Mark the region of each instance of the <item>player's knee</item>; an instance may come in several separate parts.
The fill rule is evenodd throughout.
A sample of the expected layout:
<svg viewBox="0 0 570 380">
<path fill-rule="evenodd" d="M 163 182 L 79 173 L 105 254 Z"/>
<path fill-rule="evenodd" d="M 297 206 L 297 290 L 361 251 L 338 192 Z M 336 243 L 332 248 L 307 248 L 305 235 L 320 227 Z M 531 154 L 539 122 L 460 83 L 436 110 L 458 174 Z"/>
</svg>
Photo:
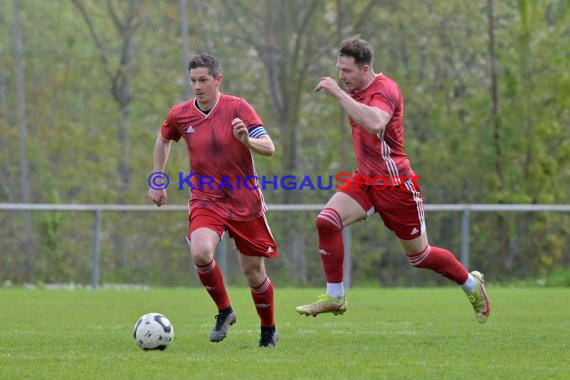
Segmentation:
<svg viewBox="0 0 570 380">
<path fill-rule="evenodd" d="M 194 262 L 199 265 L 204 265 L 210 263 L 214 257 L 214 253 L 215 247 L 212 243 L 205 241 L 195 241 L 193 240 L 190 247 L 191 255 Z"/>
<path fill-rule="evenodd" d="M 255 266 L 249 266 L 245 268 L 243 268 L 243 273 L 250 287 L 255 287 L 262 283 L 265 278 L 265 274 L 261 267 Z"/>
</svg>

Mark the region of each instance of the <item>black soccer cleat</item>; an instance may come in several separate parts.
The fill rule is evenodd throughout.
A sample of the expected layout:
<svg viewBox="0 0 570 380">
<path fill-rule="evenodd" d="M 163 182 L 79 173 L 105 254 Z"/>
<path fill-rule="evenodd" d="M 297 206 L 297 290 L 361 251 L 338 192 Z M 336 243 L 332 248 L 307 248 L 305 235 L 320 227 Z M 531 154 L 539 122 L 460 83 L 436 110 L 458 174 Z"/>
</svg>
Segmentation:
<svg viewBox="0 0 570 380">
<path fill-rule="evenodd" d="M 274 325 L 273 327 L 267 328 L 262 327 L 261 332 L 259 344 L 259 347 L 274 347 L 277 345 L 278 339 L 278 334 Z"/>
<path fill-rule="evenodd" d="M 215 316 L 216 323 L 209 336 L 209 340 L 212 342 L 219 342 L 225 339 L 228 330 L 231 325 L 235 324 L 237 319 L 236 316 L 231 308 L 228 310 L 222 310 L 219 314 Z"/>
</svg>

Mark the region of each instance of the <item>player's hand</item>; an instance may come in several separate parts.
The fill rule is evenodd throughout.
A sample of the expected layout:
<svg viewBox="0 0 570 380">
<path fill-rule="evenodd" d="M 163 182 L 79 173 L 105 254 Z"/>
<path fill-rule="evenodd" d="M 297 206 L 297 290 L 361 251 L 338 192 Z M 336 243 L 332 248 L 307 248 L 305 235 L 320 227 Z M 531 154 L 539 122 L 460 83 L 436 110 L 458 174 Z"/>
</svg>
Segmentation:
<svg viewBox="0 0 570 380">
<path fill-rule="evenodd" d="M 156 189 L 150 188 L 147 194 L 147 195 L 152 201 L 155 204 L 159 207 L 165 204 L 166 204 L 167 198 L 166 190 L 164 189 Z"/>
<path fill-rule="evenodd" d="M 232 124 L 234 137 L 239 141 L 246 146 L 249 146 L 249 137 L 247 129 L 244 123 L 241 119 L 237 118 L 236 118 L 232 120 Z"/>
<path fill-rule="evenodd" d="M 330 77 L 321 77 L 320 81 L 315 88 L 315 92 L 319 92 L 322 88 L 323 89 L 328 93 L 333 96 L 337 96 L 342 90 L 336 81 Z"/>
</svg>

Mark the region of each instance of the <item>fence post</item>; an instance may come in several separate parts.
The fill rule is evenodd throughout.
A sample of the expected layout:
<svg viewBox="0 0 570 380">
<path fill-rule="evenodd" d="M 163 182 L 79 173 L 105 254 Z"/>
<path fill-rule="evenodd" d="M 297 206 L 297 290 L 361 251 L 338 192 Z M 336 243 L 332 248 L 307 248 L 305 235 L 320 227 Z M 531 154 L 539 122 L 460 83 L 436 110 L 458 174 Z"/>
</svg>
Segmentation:
<svg viewBox="0 0 570 380">
<path fill-rule="evenodd" d="M 461 226 L 462 230 L 461 247 L 461 262 L 468 270 L 469 266 L 469 262 L 470 256 L 469 250 L 470 240 L 470 210 L 467 208 L 465 208 L 462 213 L 462 221 Z"/>
<path fill-rule="evenodd" d="M 344 260 L 344 285 L 347 289 L 351 287 L 351 230 L 350 226 L 346 226 L 342 231 L 344 243 L 344 253 L 345 251 Z"/>
<path fill-rule="evenodd" d="M 93 237 L 93 245 L 92 268 L 92 279 L 91 284 L 93 289 L 98 289 L 100 285 L 100 237 L 101 215 L 101 210 L 97 208 L 94 212 Z"/>
</svg>

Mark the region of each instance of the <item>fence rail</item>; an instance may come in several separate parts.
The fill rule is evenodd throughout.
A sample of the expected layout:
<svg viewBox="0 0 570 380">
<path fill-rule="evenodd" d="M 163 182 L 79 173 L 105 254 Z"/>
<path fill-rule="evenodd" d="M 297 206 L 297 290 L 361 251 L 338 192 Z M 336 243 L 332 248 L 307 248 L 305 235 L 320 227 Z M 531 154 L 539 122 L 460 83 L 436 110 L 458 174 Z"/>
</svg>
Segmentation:
<svg viewBox="0 0 570 380">
<path fill-rule="evenodd" d="M 152 205 L 120 205 L 98 204 L 33 204 L 11 203 L 0 203 L 0 211 L 56 211 L 93 212 L 93 248 L 91 272 L 91 286 L 97 289 L 100 285 L 100 235 L 102 212 L 176 212 L 187 211 L 187 206 L 179 205 L 165 205 L 159 208 Z M 530 204 L 427 204 L 424 209 L 431 212 L 462 212 L 461 233 L 461 261 L 467 268 L 469 265 L 470 225 L 470 216 L 472 212 L 570 212 L 570 205 L 542 204 L 544 205 Z M 277 204 L 268 206 L 268 211 L 321 211 L 325 205 L 317 204 Z M 349 287 L 351 282 L 351 251 L 350 247 L 351 241 L 351 231 L 349 226 L 343 230 L 345 245 L 345 285 Z M 219 245 L 219 249 L 224 253 L 226 248 L 226 242 L 224 238 Z M 225 271 L 225 256 L 221 260 L 224 273 Z"/>
</svg>

